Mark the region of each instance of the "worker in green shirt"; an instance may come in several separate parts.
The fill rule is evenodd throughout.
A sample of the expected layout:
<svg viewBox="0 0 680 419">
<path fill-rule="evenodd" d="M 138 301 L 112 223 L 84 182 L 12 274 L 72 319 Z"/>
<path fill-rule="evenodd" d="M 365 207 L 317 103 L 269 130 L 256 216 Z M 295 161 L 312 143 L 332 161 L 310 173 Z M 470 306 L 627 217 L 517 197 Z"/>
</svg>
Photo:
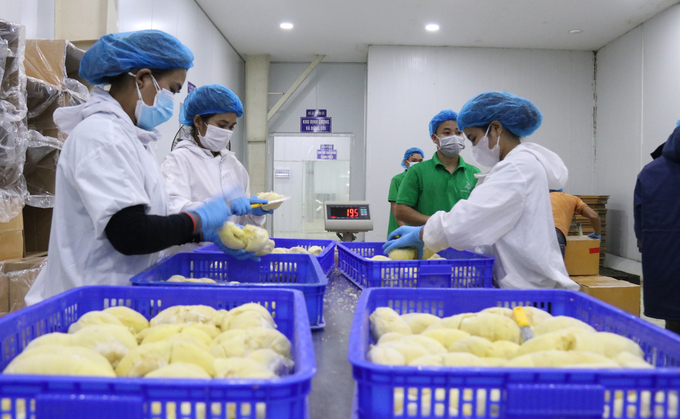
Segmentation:
<svg viewBox="0 0 680 419">
<path fill-rule="evenodd" d="M 394 176 L 391 181 L 388 196 L 388 200 L 390 203 L 390 213 L 388 229 L 388 236 L 393 230 L 405 224 L 395 219 L 395 210 L 400 184 L 401 184 L 406 173 L 409 168 L 423 161 L 424 154 L 422 150 L 413 146 L 405 152 L 401 165 L 406 170 Z"/>
<path fill-rule="evenodd" d="M 464 146 L 465 136 L 457 127 L 457 114 L 451 110 L 443 110 L 433 118 L 429 125 L 429 130 L 431 138 L 437 149 L 432 158 L 407 171 L 399 189 L 394 217 L 401 222 L 411 226 L 422 226 L 437 211 L 449 211 L 459 200 L 468 198 L 472 190 L 476 185 L 477 179 L 474 175 L 480 172 L 478 168 L 464 162 L 463 158 L 459 155 Z"/>
</svg>

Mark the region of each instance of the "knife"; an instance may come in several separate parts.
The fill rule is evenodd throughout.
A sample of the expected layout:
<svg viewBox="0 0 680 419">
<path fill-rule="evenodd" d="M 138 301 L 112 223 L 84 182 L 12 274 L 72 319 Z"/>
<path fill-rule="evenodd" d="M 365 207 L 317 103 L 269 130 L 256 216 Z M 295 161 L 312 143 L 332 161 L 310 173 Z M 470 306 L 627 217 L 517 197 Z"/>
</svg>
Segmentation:
<svg viewBox="0 0 680 419">
<path fill-rule="evenodd" d="M 524 343 L 534 337 L 534 335 L 527 317 L 525 312 L 522 307 L 513 307 L 513 314 L 516 322 L 520 328 L 521 335 Z"/>
</svg>

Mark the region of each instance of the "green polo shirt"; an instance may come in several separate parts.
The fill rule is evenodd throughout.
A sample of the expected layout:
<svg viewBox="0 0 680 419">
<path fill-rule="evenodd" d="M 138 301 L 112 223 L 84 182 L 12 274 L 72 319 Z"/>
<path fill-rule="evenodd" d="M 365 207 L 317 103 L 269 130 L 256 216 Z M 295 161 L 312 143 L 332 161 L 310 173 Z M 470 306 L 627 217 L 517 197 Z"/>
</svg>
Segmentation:
<svg viewBox="0 0 680 419">
<path fill-rule="evenodd" d="M 399 188 L 407 172 L 406 170 L 394 176 L 391 181 L 388 196 L 388 202 L 396 202 L 398 196 Z M 390 212 L 388 230 L 387 236 L 388 235 L 399 226 L 391 211 Z"/>
<path fill-rule="evenodd" d="M 478 168 L 464 162 L 463 158 L 459 156 L 459 164 L 453 173 L 449 172 L 439 159 L 435 151 L 433 158 L 416 165 L 407 172 L 400 186 L 396 203 L 410 206 L 423 215 L 431 216 L 438 211 L 449 211 L 461 199 L 467 199 L 478 181 L 474 175 L 481 172 Z"/>
</svg>

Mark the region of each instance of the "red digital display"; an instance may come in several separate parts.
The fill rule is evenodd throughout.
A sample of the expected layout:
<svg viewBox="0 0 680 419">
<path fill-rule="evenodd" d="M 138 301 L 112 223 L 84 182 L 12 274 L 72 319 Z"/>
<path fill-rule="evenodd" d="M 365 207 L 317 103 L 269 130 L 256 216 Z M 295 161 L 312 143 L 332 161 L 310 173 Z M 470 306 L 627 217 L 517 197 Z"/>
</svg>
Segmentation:
<svg viewBox="0 0 680 419">
<path fill-rule="evenodd" d="M 348 219 L 368 219 L 368 208 L 364 206 L 333 206 L 329 207 L 328 216 L 329 218 Z"/>
</svg>

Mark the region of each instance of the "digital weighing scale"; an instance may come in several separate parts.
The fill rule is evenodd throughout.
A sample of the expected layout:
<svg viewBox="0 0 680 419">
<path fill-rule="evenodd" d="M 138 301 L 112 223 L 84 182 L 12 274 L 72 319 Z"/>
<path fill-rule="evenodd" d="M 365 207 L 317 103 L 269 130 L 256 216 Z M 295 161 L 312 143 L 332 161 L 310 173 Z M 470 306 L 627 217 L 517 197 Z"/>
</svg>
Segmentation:
<svg viewBox="0 0 680 419">
<path fill-rule="evenodd" d="M 366 201 L 326 201 L 324 204 L 324 227 L 326 231 L 335 232 L 342 241 L 348 242 L 356 240 L 356 233 L 371 231 L 373 230 L 373 222 L 371 216 L 369 203 Z"/>
</svg>

